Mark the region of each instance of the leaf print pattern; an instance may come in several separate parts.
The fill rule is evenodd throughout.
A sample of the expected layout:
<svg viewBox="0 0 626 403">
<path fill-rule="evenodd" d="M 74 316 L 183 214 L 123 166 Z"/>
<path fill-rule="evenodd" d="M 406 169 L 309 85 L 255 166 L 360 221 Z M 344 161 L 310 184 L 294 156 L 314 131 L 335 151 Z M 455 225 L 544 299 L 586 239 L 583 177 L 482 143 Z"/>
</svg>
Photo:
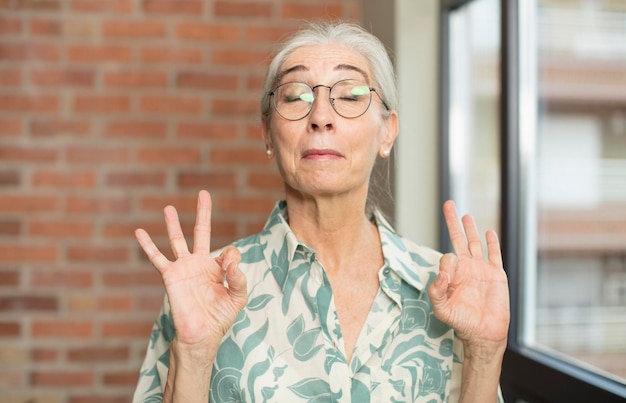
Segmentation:
<svg viewBox="0 0 626 403">
<path fill-rule="evenodd" d="M 343 343 L 331 288 L 324 271 L 313 250 L 298 241 L 287 224 L 285 202 L 280 202 L 260 233 L 234 243 L 242 255 L 241 268 L 248 280 L 248 303 L 224 338 L 214 361 L 209 392 L 210 403 L 356 402 L 361 403 L 411 402 L 430 403 L 454 401 L 461 381 L 462 345 L 452 330 L 434 317 L 426 289 L 436 276 L 440 253 L 414 244 L 394 233 L 380 217 L 375 218 L 383 246 L 384 266 L 379 273 L 380 287 L 357 343 L 357 348 L 348 363 L 340 347 Z M 167 297 L 151 333 L 133 402 L 161 402 L 169 361 L 169 345 L 175 334 Z"/>
</svg>

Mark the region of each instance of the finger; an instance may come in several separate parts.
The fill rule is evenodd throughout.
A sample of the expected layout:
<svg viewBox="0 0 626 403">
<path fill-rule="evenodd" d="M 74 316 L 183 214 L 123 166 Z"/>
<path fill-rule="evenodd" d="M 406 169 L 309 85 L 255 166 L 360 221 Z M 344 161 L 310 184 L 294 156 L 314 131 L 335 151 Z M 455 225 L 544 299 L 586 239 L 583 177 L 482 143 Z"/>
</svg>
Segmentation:
<svg viewBox="0 0 626 403">
<path fill-rule="evenodd" d="M 474 220 L 471 215 L 465 215 L 462 219 L 463 226 L 464 228 L 468 243 L 468 247 L 470 254 L 474 257 L 478 257 L 483 258 L 483 253 L 482 242 L 479 234 Z"/>
<path fill-rule="evenodd" d="M 238 249 L 231 245 L 224 248 L 224 249 L 216 259 L 216 260 L 222 267 L 226 271 L 231 265 L 238 266 L 241 261 L 241 255 Z"/>
<path fill-rule="evenodd" d="M 157 270 L 162 273 L 166 268 L 170 262 L 158 249 L 147 232 L 142 229 L 137 229 L 135 232 L 135 237 L 150 261 Z"/>
<path fill-rule="evenodd" d="M 456 254 L 460 257 L 470 255 L 468 247 L 468 243 L 465 235 L 461 227 L 461 226 L 456 207 L 453 201 L 449 200 L 443 204 L 443 211 L 451 243 Z"/>
<path fill-rule="evenodd" d="M 188 245 L 187 244 L 183 234 L 176 209 L 172 206 L 167 206 L 164 210 L 165 221 L 171 247 L 175 257 L 177 258 L 189 255 Z"/>
<path fill-rule="evenodd" d="M 486 234 L 486 238 L 488 254 L 488 259 L 491 264 L 503 269 L 503 262 L 500 243 L 497 235 L 495 231 L 489 230 Z"/>
<path fill-rule="evenodd" d="M 440 272 L 444 272 L 447 277 L 447 282 L 449 283 L 453 281 L 455 277 L 458 266 L 459 261 L 456 255 L 452 253 L 447 253 L 442 256 L 440 260 L 439 265 Z"/>
<path fill-rule="evenodd" d="M 212 201 L 209 193 L 205 190 L 200 190 L 198 197 L 196 219 L 194 227 L 194 238 L 193 249 L 194 253 L 210 253 L 211 243 L 211 217 Z"/>
<path fill-rule="evenodd" d="M 432 284 L 428 287 L 428 294 L 432 304 L 434 314 L 441 320 L 446 322 L 445 317 L 446 317 L 448 296 L 449 282 L 449 278 L 447 273 L 443 271 L 440 271 Z"/>
</svg>

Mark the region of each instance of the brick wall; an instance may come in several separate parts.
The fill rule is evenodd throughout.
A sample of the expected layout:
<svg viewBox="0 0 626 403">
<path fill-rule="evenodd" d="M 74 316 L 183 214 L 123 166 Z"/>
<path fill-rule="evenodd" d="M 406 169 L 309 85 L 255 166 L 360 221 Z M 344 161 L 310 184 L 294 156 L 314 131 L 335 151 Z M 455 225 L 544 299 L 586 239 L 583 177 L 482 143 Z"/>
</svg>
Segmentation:
<svg viewBox="0 0 626 403">
<path fill-rule="evenodd" d="M 274 43 L 306 19 L 329 17 L 359 20 L 359 0 L 240 0 L 0 0 L 0 402 L 128 402 L 164 291 L 158 275 L 144 257 L 132 234 L 138 225 L 149 230 L 162 248 L 167 246 L 161 209 L 170 202 L 181 210 L 183 227 L 188 233 L 193 224 L 196 194 L 201 187 L 210 190 L 214 196 L 213 246 L 219 246 L 259 229 L 283 189 L 273 164 L 266 159 L 260 134 L 258 104 L 264 69 Z"/>
</svg>

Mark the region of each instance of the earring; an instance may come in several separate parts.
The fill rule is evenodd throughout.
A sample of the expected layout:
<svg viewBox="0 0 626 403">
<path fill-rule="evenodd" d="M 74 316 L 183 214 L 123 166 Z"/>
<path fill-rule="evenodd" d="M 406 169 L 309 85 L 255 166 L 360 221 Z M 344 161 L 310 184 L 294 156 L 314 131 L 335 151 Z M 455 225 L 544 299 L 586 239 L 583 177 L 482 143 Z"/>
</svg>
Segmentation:
<svg viewBox="0 0 626 403">
<path fill-rule="evenodd" d="M 390 150 L 389 149 L 385 149 L 380 153 L 382 153 L 382 157 L 385 158 L 389 157 L 390 153 Z"/>
<path fill-rule="evenodd" d="M 273 153 L 272 149 L 268 146 L 266 148 L 266 155 L 268 159 L 271 159 L 273 157 Z"/>
</svg>

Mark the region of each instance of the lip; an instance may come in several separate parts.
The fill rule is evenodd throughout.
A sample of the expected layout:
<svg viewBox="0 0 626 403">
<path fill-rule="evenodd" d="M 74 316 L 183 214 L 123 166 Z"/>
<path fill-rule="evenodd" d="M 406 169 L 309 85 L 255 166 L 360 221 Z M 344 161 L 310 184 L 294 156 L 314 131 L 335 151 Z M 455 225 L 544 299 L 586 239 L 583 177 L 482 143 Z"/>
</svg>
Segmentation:
<svg viewBox="0 0 626 403">
<path fill-rule="evenodd" d="M 330 149 L 307 149 L 302 154 L 302 159 L 332 159 L 341 158 L 344 156 L 340 152 Z"/>
</svg>

